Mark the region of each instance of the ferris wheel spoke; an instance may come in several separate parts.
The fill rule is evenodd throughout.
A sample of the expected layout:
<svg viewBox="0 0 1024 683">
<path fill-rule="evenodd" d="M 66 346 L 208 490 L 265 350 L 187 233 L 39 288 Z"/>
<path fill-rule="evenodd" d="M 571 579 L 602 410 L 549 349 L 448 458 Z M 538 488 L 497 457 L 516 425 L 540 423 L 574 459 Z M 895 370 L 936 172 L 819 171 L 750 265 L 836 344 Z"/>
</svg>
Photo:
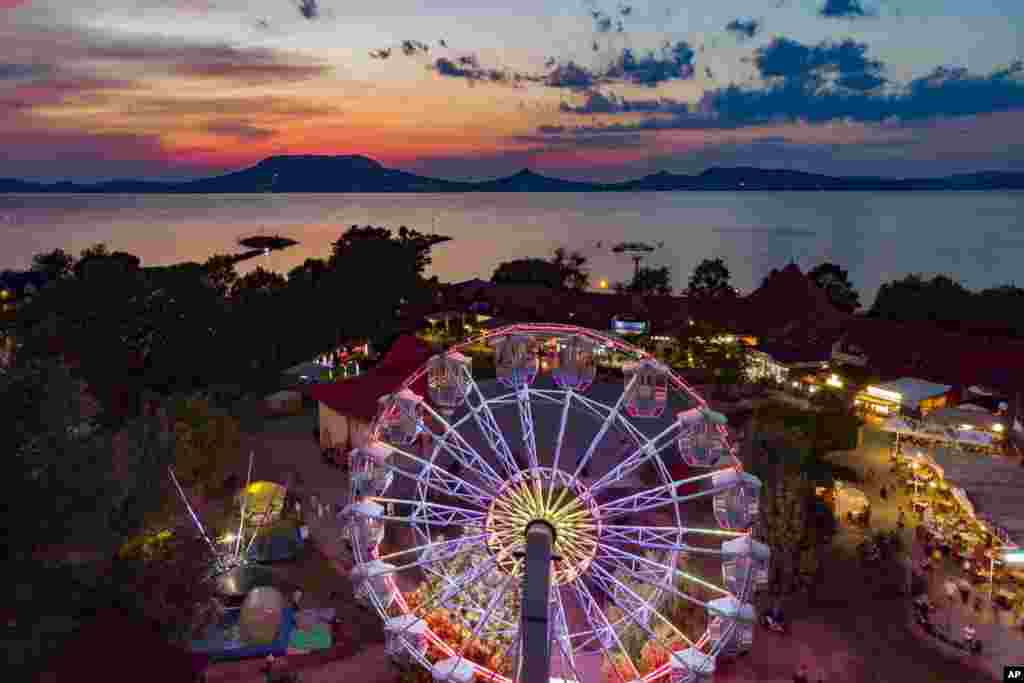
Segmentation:
<svg viewBox="0 0 1024 683">
<path fill-rule="evenodd" d="M 508 475 L 513 476 L 519 472 L 519 467 L 511 453 L 488 402 L 479 386 L 467 368 L 465 372 L 469 375 L 467 387 L 466 404 L 478 428 L 506 471 Z M 475 406 L 473 401 L 477 401 Z"/>
<path fill-rule="evenodd" d="M 605 593 L 611 602 L 622 610 L 625 616 L 644 631 L 649 637 L 658 641 L 669 652 L 673 651 L 671 647 L 651 630 L 646 623 L 639 619 L 629 607 L 623 607 L 616 596 L 620 591 L 636 603 L 642 605 L 643 614 L 656 616 L 660 621 L 668 626 L 671 631 L 690 647 L 694 647 L 694 643 L 671 622 L 668 618 L 663 615 L 653 606 L 620 581 L 598 563 L 593 563 L 591 567 L 595 574 L 600 574 L 602 578 L 612 586 L 610 591 L 604 581 L 595 582 Z"/>
<path fill-rule="evenodd" d="M 536 449 L 536 440 L 534 430 L 534 422 L 532 410 L 530 389 L 526 386 L 520 386 L 517 391 L 517 397 L 518 412 L 523 443 L 526 452 L 529 469 L 535 469 L 539 466 Z"/>
<path fill-rule="evenodd" d="M 449 455 L 463 466 L 473 471 L 484 480 L 488 482 L 495 491 L 500 489 L 503 479 L 491 466 L 466 440 L 458 430 L 456 425 L 452 424 L 428 404 L 423 401 L 422 408 L 443 431 L 439 434 L 424 425 L 424 429 L 435 442 L 435 453 L 438 447 L 444 449 Z"/>
<path fill-rule="evenodd" d="M 475 567 L 470 571 L 460 575 L 455 579 L 445 576 L 448 583 L 443 590 L 439 590 L 428 598 L 425 602 L 415 608 L 424 615 L 428 614 L 431 610 L 440 605 L 445 605 L 454 597 L 466 591 L 468 586 L 479 580 L 484 575 L 495 568 L 500 560 L 496 554 Z M 393 570 L 385 573 L 394 573 Z"/>
<path fill-rule="evenodd" d="M 672 424 L 657 435 L 649 439 L 644 439 L 640 447 L 615 466 L 590 487 L 593 494 L 614 482 L 623 480 L 634 471 L 667 449 L 675 445 L 676 432 L 680 430 L 680 420 L 675 420 Z"/>
<path fill-rule="evenodd" d="M 598 556 L 602 559 L 614 564 L 637 580 L 668 592 L 677 597 L 702 607 L 707 607 L 706 603 L 683 593 L 677 590 L 674 585 L 665 583 L 665 575 L 670 574 L 673 579 L 680 579 L 698 585 L 726 596 L 732 596 L 731 592 L 714 584 L 682 571 L 675 567 L 658 563 L 636 554 L 607 545 L 598 548 Z M 635 571 L 640 567 L 644 567 L 652 571 Z"/>
<path fill-rule="evenodd" d="M 424 501 L 413 501 L 380 497 L 373 497 L 374 501 L 385 504 L 411 505 L 413 509 L 410 515 L 380 515 L 379 518 L 391 521 L 404 522 L 411 525 L 422 524 L 441 526 L 467 526 L 477 528 L 484 528 L 486 513 L 481 511 L 473 511 L 458 507 Z"/>
<path fill-rule="evenodd" d="M 503 580 L 500 588 L 493 596 L 484 610 L 482 615 L 477 623 L 471 631 L 471 636 L 465 640 L 461 646 L 457 656 L 457 660 L 451 667 L 453 672 L 465 658 L 465 654 L 471 644 L 478 639 L 484 626 L 490 619 L 495 610 L 504 598 L 509 586 L 513 583 L 516 578 L 515 572 L 523 560 L 516 560 L 513 566 L 512 572 Z"/>
<path fill-rule="evenodd" d="M 386 561 L 410 554 L 419 554 L 426 550 L 433 556 L 434 551 L 445 549 L 455 551 L 440 559 L 450 559 L 473 544 L 477 544 L 485 540 L 489 534 L 483 533 L 469 536 L 461 536 L 451 539 L 423 544 L 376 557 L 377 560 Z"/>
<path fill-rule="evenodd" d="M 478 508 L 487 508 L 493 495 L 476 486 L 468 481 L 429 461 L 407 453 L 399 453 L 421 466 L 430 476 L 424 477 L 393 464 L 385 462 L 378 462 L 373 466 L 381 467 L 407 479 L 417 482 L 444 495 L 467 502 Z"/>
<path fill-rule="evenodd" d="M 623 407 L 638 379 L 639 374 L 634 374 L 628 383 L 602 424 L 596 435 L 592 440 L 584 454 L 580 459 L 574 472 L 573 477 L 578 479 L 581 473 L 587 466 L 599 444 L 609 429 L 620 415 Z"/>
<path fill-rule="evenodd" d="M 681 539 L 687 533 L 709 532 L 718 535 L 727 535 L 733 538 L 746 532 L 726 532 L 722 534 L 720 530 L 694 530 L 683 527 L 673 527 L 669 526 L 661 527 L 617 525 L 604 525 L 602 529 L 602 541 L 611 544 L 617 544 L 637 546 L 652 550 L 662 550 L 723 557 L 728 554 L 719 549 L 694 546 L 684 543 Z"/>
<path fill-rule="evenodd" d="M 561 452 L 564 442 L 565 433 L 568 420 L 568 416 L 574 394 L 573 390 L 569 387 L 565 392 L 559 424 L 559 431 L 555 442 L 553 455 L 552 470 L 558 471 L 559 463 Z"/>
<path fill-rule="evenodd" d="M 678 495 L 677 490 L 680 486 L 712 478 L 716 472 L 712 471 L 704 474 L 678 480 L 644 491 L 621 498 L 608 501 L 597 506 L 598 511 L 604 519 L 642 512 L 667 505 L 710 496 L 732 488 L 732 485 L 712 488 L 694 494 Z"/>
<path fill-rule="evenodd" d="M 582 607 L 593 632 L 597 635 L 596 639 L 598 646 L 609 665 L 621 683 L 626 683 L 612 653 L 605 644 L 605 639 L 601 634 L 606 633 L 610 636 L 616 646 L 625 658 L 633 675 L 632 681 L 641 678 L 638 668 L 623 645 L 619 636 L 590 590 L 580 579 L 576 579 L 571 585 L 578 602 Z"/>
<path fill-rule="evenodd" d="M 554 597 L 551 603 L 554 619 L 551 619 L 555 625 L 556 633 L 552 639 L 556 642 L 561 653 L 564 665 L 568 666 L 574 677 L 575 683 L 584 683 L 577 668 L 563 601 L 561 595 L 561 586 L 551 586 Z"/>
</svg>

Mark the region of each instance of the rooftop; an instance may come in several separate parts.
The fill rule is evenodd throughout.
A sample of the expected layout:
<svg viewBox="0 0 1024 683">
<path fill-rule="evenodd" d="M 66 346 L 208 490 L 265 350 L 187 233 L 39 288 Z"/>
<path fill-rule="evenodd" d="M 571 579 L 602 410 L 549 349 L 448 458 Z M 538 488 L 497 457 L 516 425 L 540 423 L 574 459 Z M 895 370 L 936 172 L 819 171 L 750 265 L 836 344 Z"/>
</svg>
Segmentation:
<svg viewBox="0 0 1024 683">
<path fill-rule="evenodd" d="M 874 385 L 876 388 L 898 393 L 902 396 L 902 404 L 907 405 L 915 405 L 924 400 L 942 395 L 950 391 L 952 387 L 948 385 L 939 384 L 911 377 L 904 377 L 893 381 Z"/>
</svg>

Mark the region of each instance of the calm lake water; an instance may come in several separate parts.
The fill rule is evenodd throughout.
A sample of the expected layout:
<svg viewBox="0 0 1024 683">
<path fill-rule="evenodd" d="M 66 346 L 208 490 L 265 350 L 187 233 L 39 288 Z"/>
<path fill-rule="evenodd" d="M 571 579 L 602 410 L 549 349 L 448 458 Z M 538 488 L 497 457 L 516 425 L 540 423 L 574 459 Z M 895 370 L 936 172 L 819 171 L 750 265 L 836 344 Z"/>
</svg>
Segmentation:
<svg viewBox="0 0 1024 683">
<path fill-rule="evenodd" d="M 475 194 L 49 195 L 0 195 L 0 268 L 25 268 L 32 254 L 60 247 L 74 253 L 97 242 L 139 255 L 149 265 L 204 259 L 212 253 L 232 252 L 238 238 L 258 233 L 277 233 L 297 239 L 301 245 L 246 263 L 246 269 L 259 262 L 283 273 L 309 257 L 327 256 L 330 244 L 351 224 L 408 227 L 452 236 L 453 241 L 435 248 L 432 270 L 443 282 L 488 277 L 501 260 L 548 255 L 556 245 L 580 250 L 591 260 L 593 279 L 625 280 L 633 268 L 630 260 L 611 253 L 610 246 L 623 239 L 665 243 L 649 260 L 650 265 L 670 265 L 676 288 L 684 286 L 695 264 L 705 257 L 723 257 L 733 273 L 734 284 L 745 292 L 755 287 L 770 269 L 794 260 L 806 269 L 828 258 L 848 268 L 864 303 L 870 305 L 880 284 L 912 272 L 949 274 L 974 289 L 1020 280 L 1024 253 L 1024 192 L 954 193 L 699 193 L 676 193 L 544 194 Z"/>
</svg>

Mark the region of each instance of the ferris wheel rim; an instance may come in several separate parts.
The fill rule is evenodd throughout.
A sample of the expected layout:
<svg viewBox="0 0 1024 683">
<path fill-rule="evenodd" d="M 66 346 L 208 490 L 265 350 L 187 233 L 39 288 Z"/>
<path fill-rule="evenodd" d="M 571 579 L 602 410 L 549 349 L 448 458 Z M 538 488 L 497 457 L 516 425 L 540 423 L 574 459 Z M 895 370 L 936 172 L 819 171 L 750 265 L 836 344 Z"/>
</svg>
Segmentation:
<svg viewBox="0 0 1024 683">
<path fill-rule="evenodd" d="M 645 351 L 596 331 L 574 325 L 559 325 L 539 323 L 516 323 L 483 334 L 461 343 L 451 346 L 437 355 L 461 354 L 468 348 L 486 341 L 509 337 L 514 335 L 562 337 L 572 335 L 578 335 L 636 357 L 641 361 L 649 360 L 657 361 L 652 355 Z M 598 630 L 608 630 L 617 640 L 617 630 L 628 617 L 628 612 L 612 624 L 605 616 L 605 626 L 600 628 L 591 621 L 588 614 L 586 621 L 590 629 L 573 633 L 568 624 L 564 622 L 564 610 L 560 589 L 552 591 L 557 596 L 558 608 L 562 614 L 564 633 L 559 634 L 559 649 L 562 649 L 561 637 L 566 639 L 568 646 L 568 654 L 563 650 L 562 655 L 567 658 L 572 666 L 573 638 L 581 636 L 589 637 L 589 641 L 600 640 Z M 672 386 L 701 409 L 710 410 L 707 401 L 669 368 L 662 365 L 661 367 Z M 540 392 L 546 392 L 548 399 L 559 396 L 563 397 L 567 407 L 576 392 L 571 388 L 558 388 L 540 390 L 528 388 L 521 392 L 528 398 L 535 398 L 544 396 Z M 677 543 L 678 548 L 668 545 L 662 548 L 667 553 L 666 560 L 672 560 L 658 566 L 668 572 L 667 576 L 674 579 L 678 571 L 678 554 L 683 551 L 684 544 Z M 420 501 L 412 499 L 400 501 L 409 504 L 427 505 L 428 492 L 425 483 L 433 469 L 426 468 L 424 477 L 416 479 L 414 496 Z M 680 538 L 683 533 L 701 532 L 706 530 L 684 527 L 680 505 L 680 500 L 671 505 L 677 526 L 671 527 Z M 405 379 L 395 393 L 410 389 L 412 385 L 421 379 L 428 370 L 431 361 L 427 361 Z M 471 662 L 476 673 L 485 679 L 499 683 L 506 683 L 510 679 L 486 667 Z M 652 459 L 656 464 L 661 466 L 660 477 L 668 479 L 661 488 L 670 487 L 674 492 L 680 485 L 691 481 L 690 479 L 675 481 L 669 476 L 660 455 Z M 456 652 L 428 627 L 427 639 L 440 651 L 450 657 L 456 656 Z M 388 579 L 395 591 L 395 599 L 402 614 L 415 616 L 415 612 L 411 610 L 395 584 L 395 575 L 391 575 Z M 609 531 L 619 532 L 621 541 L 624 528 L 638 534 L 638 538 L 642 538 L 644 530 L 655 530 L 649 525 L 635 526 L 608 524 Z M 707 468 L 711 474 L 726 470 L 735 470 L 742 471 L 742 466 L 734 451 L 730 449 L 729 454 L 734 464 L 721 468 Z M 433 545 L 429 529 L 421 535 L 417 523 L 410 522 L 409 526 L 414 530 L 414 535 L 418 540 L 427 539 L 429 545 Z M 459 424 L 444 420 L 443 443 Z M 707 644 L 708 630 L 696 641 L 688 641 L 692 647 L 700 648 Z M 665 619 L 656 608 L 642 599 L 638 601 L 653 614 Z M 376 595 L 370 596 L 382 617 L 387 618 L 386 613 Z M 371 438 L 375 439 L 379 437 L 379 413 L 371 430 Z M 419 653 L 410 651 L 413 657 L 422 664 L 430 668 L 429 661 Z M 746 589 L 735 594 L 723 589 L 718 589 L 729 595 L 737 597 L 743 601 L 746 597 Z M 749 535 L 750 529 L 743 531 L 729 531 L 725 533 L 733 537 Z M 496 396 L 488 398 L 480 393 L 481 404 L 490 408 L 490 401 L 496 400 Z M 646 675 L 644 679 L 650 681 L 659 673 L 664 673 L 665 666 Z M 432 465 L 441 450 L 441 446 L 437 446 L 428 460 Z M 576 590 L 582 579 L 578 576 L 571 581 L 572 590 Z M 371 560 L 377 557 L 377 550 L 375 547 L 369 554 L 365 555 L 366 559 Z M 581 648 L 575 654 L 593 653 L 594 649 L 588 650 Z M 627 553 L 621 550 L 617 556 L 621 561 Z M 549 610 L 555 603 L 555 598 L 549 598 Z M 535 469 L 534 467 L 521 468 L 520 473 Z M 717 428 L 724 436 L 728 432 L 722 427 Z M 617 417 L 628 422 L 626 416 L 619 413 Z M 600 645 L 603 654 L 607 655 L 604 645 Z M 363 559 L 357 550 L 356 560 Z M 616 572 L 612 571 L 608 575 L 613 579 Z M 661 597 L 661 588 L 657 593 L 654 597 Z M 714 495 L 705 492 L 700 497 Z M 644 559 L 635 557 L 630 560 L 638 559 L 643 563 Z M 599 481 L 605 481 L 611 472 Z M 623 590 L 628 591 L 628 586 L 623 585 Z M 615 598 L 605 591 L 607 597 Z M 640 454 L 640 448 L 633 455 Z M 695 550 L 692 546 L 685 550 Z M 659 564 L 649 560 L 649 564 Z M 483 608 L 479 604 L 473 608 Z M 623 649 L 620 642 L 618 648 Z M 479 386 L 471 376 L 472 381 Z M 459 655 L 460 660 L 465 658 Z M 514 647 L 514 641 L 510 647 Z"/>
</svg>

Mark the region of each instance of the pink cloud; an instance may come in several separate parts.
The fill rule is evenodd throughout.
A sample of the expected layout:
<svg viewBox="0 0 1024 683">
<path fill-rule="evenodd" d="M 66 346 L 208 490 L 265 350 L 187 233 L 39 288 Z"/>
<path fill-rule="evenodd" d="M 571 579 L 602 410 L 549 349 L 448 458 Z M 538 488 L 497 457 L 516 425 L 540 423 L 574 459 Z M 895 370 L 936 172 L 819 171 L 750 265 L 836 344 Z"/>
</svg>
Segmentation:
<svg viewBox="0 0 1024 683">
<path fill-rule="evenodd" d="M 28 4 L 29 0 L 0 0 L 0 9 L 12 9 L 22 5 Z"/>
</svg>

